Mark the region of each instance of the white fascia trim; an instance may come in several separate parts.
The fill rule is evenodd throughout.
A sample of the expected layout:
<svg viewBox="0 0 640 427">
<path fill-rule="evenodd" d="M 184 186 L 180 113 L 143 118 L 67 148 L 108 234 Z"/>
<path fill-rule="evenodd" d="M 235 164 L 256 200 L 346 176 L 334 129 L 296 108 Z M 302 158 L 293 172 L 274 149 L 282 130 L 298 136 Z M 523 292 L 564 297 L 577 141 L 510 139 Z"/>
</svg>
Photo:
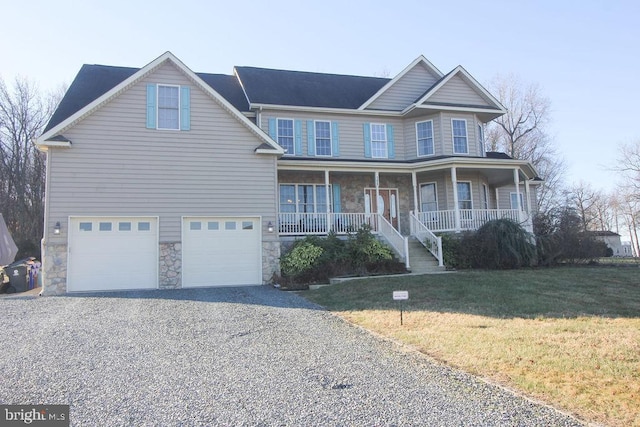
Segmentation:
<svg viewBox="0 0 640 427">
<path fill-rule="evenodd" d="M 49 141 L 39 142 L 40 138 L 34 140 L 34 142 L 36 146 L 40 151 L 45 152 L 47 151 L 49 147 L 62 147 L 67 148 L 72 146 L 71 142 L 69 141 Z"/>
<path fill-rule="evenodd" d="M 401 117 L 403 112 L 397 111 L 369 110 L 364 111 L 351 109 L 322 107 L 297 106 L 270 104 L 252 103 L 249 108 L 252 110 L 262 108 L 265 110 L 269 109 L 272 110 L 293 111 L 300 112 L 313 112 L 335 114 L 354 114 L 367 115 L 384 116 Z"/>
<path fill-rule="evenodd" d="M 470 112 L 481 113 L 498 114 L 503 115 L 506 111 L 501 110 L 497 109 L 489 109 L 473 107 L 457 106 L 435 105 L 418 105 L 414 104 L 403 110 L 402 115 L 405 115 L 416 109 L 433 110 L 442 110 L 453 111 Z"/>
<path fill-rule="evenodd" d="M 481 85 L 460 65 L 458 66 L 444 77 L 438 84 L 434 86 L 419 100 L 414 104 L 419 105 L 423 103 L 447 83 L 452 78 L 459 73 L 465 77 L 469 84 L 488 98 L 494 105 L 498 111 L 504 114 L 507 112 L 506 108 L 492 95 Z"/>
<path fill-rule="evenodd" d="M 408 173 L 414 171 L 426 171 L 437 169 L 455 167 L 471 167 L 481 169 L 499 169 L 512 170 L 517 167 L 524 172 L 528 170 L 527 176 L 533 177 L 537 176 L 535 169 L 528 161 L 518 160 L 479 158 L 465 158 L 463 155 L 458 157 L 448 158 L 428 161 L 428 163 L 401 163 L 369 162 L 344 161 L 327 163 L 322 161 L 306 160 L 279 162 L 277 166 L 278 171 L 285 170 L 289 171 L 302 170 L 356 171 L 361 172 L 372 172 L 378 170 L 390 172 Z"/>
<path fill-rule="evenodd" d="M 443 76 L 442 72 L 438 69 L 429 61 L 422 55 L 417 58 L 384 86 L 370 98 L 362 105 L 357 109 L 362 110 L 366 108 L 397 82 L 399 80 L 412 69 L 420 63 L 422 63 L 430 70 L 440 78 Z"/>
</svg>

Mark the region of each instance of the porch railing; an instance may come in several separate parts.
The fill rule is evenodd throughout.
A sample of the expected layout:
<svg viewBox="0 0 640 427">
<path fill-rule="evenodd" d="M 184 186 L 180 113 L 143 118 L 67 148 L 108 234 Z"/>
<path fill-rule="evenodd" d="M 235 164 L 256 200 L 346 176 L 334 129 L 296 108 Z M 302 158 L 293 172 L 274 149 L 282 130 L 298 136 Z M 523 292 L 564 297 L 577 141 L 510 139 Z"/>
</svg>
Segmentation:
<svg viewBox="0 0 640 427">
<path fill-rule="evenodd" d="M 302 235 L 315 234 L 319 235 L 326 234 L 332 230 L 338 234 L 344 234 L 356 232 L 365 224 L 371 225 L 372 230 L 377 230 L 377 215 L 361 213 L 279 213 L 278 229 L 280 235 Z"/>
<path fill-rule="evenodd" d="M 487 222 L 493 220 L 507 218 L 519 223 L 521 222 L 519 211 L 510 209 L 459 209 L 460 221 L 460 230 L 475 230 L 479 228 Z M 459 229 L 456 225 L 456 210 L 446 210 L 444 211 L 420 212 L 415 215 L 419 221 L 427 227 L 430 231 L 435 232 L 454 231 Z"/>
<path fill-rule="evenodd" d="M 410 220 L 411 234 L 438 260 L 438 264 L 440 267 L 444 266 L 443 260 L 442 239 L 441 237 L 437 236 L 423 224 L 417 216 L 412 212 L 410 212 Z"/>
</svg>

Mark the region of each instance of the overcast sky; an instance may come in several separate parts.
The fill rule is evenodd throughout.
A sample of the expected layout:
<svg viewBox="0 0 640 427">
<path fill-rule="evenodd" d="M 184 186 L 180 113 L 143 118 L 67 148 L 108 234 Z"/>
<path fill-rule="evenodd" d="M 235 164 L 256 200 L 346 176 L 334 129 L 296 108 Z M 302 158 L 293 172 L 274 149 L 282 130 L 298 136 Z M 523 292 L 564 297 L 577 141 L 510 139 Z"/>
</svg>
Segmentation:
<svg viewBox="0 0 640 427">
<path fill-rule="evenodd" d="M 537 83 L 552 104 L 551 137 L 569 166 L 567 184 L 582 180 L 602 189 L 614 190 L 618 179 L 610 169 L 615 163 L 618 144 L 640 139 L 640 23 L 640 1 L 570 1 L 464 0 L 455 2 L 429 1 L 370 1 L 328 0 L 315 2 L 270 0 L 266 1 L 144 1 L 0 0 L 2 23 L 0 27 L 0 75 L 9 85 L 17 75 L 31 79 L 46 91 L 71 82 L 83 63 L 142 67 L 166 51 L 171 51 L 193 71 L 231 74 L 234 65 L 362 75 L 394 76 L 422 54 L 444 73 L 461 64 L 481 83 L 486 84 L 497 74 L 515 73 L 526 83 Z"/>
</svg>

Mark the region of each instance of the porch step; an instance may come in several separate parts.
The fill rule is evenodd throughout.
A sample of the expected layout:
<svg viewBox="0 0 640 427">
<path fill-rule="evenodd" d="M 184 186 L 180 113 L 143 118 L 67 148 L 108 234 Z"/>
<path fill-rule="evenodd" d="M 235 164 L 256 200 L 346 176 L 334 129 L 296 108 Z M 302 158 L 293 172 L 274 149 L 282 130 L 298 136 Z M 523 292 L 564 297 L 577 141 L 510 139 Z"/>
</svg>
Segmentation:
<svg viewBox="0 0 640 427">
<path fill-rule="evenodd" d="M 418 241 L 416 239 L 410 238 L 408 243 L 409 247 L 409 257 L 410 269 L 412 273 L 430 273 L 444 271 L 446 267 L 440 267 L 435 257 Z"/>
</svg>

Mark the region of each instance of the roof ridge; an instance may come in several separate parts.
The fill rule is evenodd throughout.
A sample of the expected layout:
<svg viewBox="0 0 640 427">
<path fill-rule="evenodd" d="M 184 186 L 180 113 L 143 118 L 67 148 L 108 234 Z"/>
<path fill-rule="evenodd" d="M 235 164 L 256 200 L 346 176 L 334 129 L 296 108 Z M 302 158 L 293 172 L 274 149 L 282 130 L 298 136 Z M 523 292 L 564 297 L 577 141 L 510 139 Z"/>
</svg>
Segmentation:
<svg viewBox="0 0 640 427">
<path fill-rule="evenodd" d="M 390 78 L 386 77 L 367 76 L 352 74 L 330 73 L 324 72 L 320 72 L 297 70 L 292 70 L 271 68 L 250 66 L 234 66 L 235 69 L 249 69 L 265 71 L 285 72 L 294 73 L 307 74 L 320 75 L 331 76 L 348 77 L 361 78 L 383 80 L 391 80 Z"/>
</svg>

